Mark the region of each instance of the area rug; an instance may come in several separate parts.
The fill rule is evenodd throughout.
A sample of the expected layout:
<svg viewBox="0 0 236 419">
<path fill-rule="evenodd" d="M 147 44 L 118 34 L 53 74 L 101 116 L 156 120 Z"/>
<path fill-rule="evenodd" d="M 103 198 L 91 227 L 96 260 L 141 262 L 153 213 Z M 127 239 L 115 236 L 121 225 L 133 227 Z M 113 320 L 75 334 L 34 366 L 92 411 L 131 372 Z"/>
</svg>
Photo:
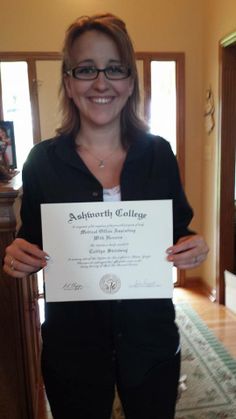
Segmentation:
<svg viewBox="0 0 236 419">
<path fill-rule="evenodd" d="M 194 310 L 187 304 L 177 304 L 177 322 L 180 328 L 182 348 L 182 374 L 186 374 L 187 378 L 186 382 L 187 390 L 183 392 L 177 406 L 176 419 L 236 419 L 236 360 L 226 350 L 200 318 Z"/>
<path fill-rule="evenodd" d="M 181 375 L 188 375 L 185 381 L 186 389 L 182 394 L 177 404 L 176 419 L 236 419 L 236 360 L 231 356 L 208 328 L 189 304 L 176 304 L 177 322 L 180 328 L 182 352 L 182 364 Z M 112 419 L 124 419 L 124 415 L 117 397 L 114 404 Z"/>
</svg>

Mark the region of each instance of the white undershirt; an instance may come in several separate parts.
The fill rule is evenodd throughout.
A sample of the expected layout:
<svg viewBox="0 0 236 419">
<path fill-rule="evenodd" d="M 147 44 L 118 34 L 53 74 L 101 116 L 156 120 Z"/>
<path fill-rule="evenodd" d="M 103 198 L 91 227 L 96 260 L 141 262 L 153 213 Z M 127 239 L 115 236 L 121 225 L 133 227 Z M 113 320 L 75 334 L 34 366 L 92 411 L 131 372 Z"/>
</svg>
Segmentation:
<svg viewBox="0 0 236 419">
<path fill-rule="evenodd" d="M 103 201 L 106 202 L 110 202 L 121 201 L 121 198 L 120 185 L 118 185 L 112 188 L 103 188 Z"/>
</svg>

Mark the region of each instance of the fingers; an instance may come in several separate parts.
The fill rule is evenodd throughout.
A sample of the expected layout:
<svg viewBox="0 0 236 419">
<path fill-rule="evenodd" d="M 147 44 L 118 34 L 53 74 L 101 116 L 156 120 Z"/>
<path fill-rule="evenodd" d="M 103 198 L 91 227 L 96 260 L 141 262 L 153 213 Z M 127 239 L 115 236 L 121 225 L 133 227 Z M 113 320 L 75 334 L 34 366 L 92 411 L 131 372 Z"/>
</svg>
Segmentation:
<svg viewBox="0 0 236 419">
<path fill-rule="evenodd" d="M 42 251 L 39 247 L 23 239 L 15 239 L 11 245 L 6 248 L 6 254 L 4 260 L 4 264 L 3 268 L 6 273 L 11 276 L 17 278 L 22 278 L 27 275 L 31 273 L 35 272 L 46 266 L 47 260 L 49 257 L 46 252 Z"/>
<path fill-rule="evenodd" d="M 17 260 L 13 258 L 9 259 L 10 258 L 5 258 L 4 269 L 5 272 L 9 275 L 16 278 L 22 278 L 45 267 L 47 263 L 46 260 L 34 261 L 31 265 L 20 262 Z"/>
<path fill-rule="evenodd" d="M 182 269 L 189 269 L 194 268 L 200 265 L 206 258 L 209 250 L 207 245 L 205 241 L 202 237 L 198 235 L 193 235 L 195 236 L 190 236 L 184 237 L 179 240 L 177 244 L 167 249 L 168 256 L 167 260 L 171 261 L 177 268 Z"/>
<path fill-rule="evenodd" d="M 181 259 L 176 256 L 174 259 L 173 264 L 174 262 L 174 266 L 180 269 L 190 269 L 198 267 L 206 258 L 205 255 L 201 255 L 197 257 L 188 256 L 187 255 L 185 259 Z"/>
</svg>

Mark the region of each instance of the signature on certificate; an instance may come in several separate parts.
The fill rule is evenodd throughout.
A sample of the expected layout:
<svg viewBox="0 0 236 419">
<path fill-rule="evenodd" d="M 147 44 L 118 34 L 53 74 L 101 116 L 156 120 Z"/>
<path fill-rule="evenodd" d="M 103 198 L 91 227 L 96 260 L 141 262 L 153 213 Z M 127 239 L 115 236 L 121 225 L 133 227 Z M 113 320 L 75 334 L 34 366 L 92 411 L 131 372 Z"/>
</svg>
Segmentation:
<svg viewBox="0 0 236 419">
<path fill-rule="evenodd" d="M 74 282 L 70 283 L 65 283 L 62 287 L 63 290 L 68 291 L 81 291 L 83 289 L 83 285 L 82 285 L 77 282 Z"/>
<path fill-rule="evenodd" d="M 144 279 L 146 280 L 137 280 L 132 284 L 129 286 L 132 288 L 139 288 L 144 287 L 144 288 L 148 287 L 152 288 L 156 287 L 160 287 L 160 284 L 154 280 L 148 280 Z"/>
</svg>

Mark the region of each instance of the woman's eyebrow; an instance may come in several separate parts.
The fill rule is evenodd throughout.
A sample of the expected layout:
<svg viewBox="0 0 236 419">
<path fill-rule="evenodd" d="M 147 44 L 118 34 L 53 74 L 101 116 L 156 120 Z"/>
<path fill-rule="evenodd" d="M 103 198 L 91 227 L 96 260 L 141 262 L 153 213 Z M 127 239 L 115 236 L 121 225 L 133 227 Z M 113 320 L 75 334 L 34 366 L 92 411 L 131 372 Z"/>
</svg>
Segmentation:
<svg viewBox="0 0 236 419">
<path fill-rule="evenodd" d="M 91 59 L 87 59 L 80 61 L 76 61 L 75 65 L 77 66 L 84 65 L 94 65 L 94 61 Z"/>
<path fill-rule="evenodd" d="M 87 59 L 80 61 L 75 64 L 78 66 L 89 65 L 93 65 L 94 67 L 95 63 L 95 60 L 91 59 Z M 121 60 L 115 59 L 109 59 L 107 63 L 108 64 L 121 64 Z"/>
</svg>

